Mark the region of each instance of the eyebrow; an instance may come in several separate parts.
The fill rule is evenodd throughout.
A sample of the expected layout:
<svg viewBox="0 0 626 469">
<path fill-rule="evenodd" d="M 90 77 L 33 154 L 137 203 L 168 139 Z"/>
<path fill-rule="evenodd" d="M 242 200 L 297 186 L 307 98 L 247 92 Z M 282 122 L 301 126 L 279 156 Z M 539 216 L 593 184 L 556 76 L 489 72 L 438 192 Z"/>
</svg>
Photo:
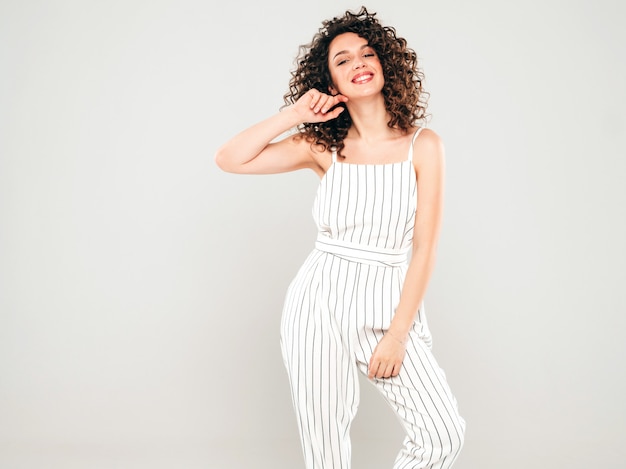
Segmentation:
<svg viewBox="0 0 626 469">
<path fill-rule="evenodd" d="M 338 52 L 333 56 L 333 60 L 338 56 L 343 54 L 347 54 L 350 52 L 347 50 L 343 50 Z M 365 48 L 370 47 L 369 43 L 366 43 L 360 47 L 360 51 L 361 50 Z"/>
</svg>

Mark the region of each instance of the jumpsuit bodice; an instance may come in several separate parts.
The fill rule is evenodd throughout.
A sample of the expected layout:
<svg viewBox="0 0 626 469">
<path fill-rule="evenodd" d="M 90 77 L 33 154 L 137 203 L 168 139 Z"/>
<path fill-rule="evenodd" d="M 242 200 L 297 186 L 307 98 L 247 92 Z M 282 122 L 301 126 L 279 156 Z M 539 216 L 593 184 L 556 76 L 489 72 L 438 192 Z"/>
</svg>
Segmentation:
<svg viewBox="0 0 626 469">
<path fill-rule="evenodd" d="M 360 164 L 339 162 L 333 151 L 333 162 L 320 182 L 313 206 L 313 217 L 318 229 L 316 248 L 358 262 L 395 266 L 404 265 L 412 245 L 415 217 L 417 206 L 417 184 L 415 170 L 412 162 L 413 144 L 421 128 L 414 136 L 406 160 L 394 163 L 374 164 Z"/>
</svg>

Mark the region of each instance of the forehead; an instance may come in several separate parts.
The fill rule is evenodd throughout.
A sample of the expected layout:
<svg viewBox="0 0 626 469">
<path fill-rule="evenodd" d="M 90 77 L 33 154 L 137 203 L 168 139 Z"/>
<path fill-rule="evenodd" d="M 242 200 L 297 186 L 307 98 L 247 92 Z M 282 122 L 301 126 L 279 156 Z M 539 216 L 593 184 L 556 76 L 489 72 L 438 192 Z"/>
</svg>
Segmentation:
<svg viewBox="0 0 626 469">
<path fill-rule="evenodd" d="M 329 54 L 331 57 L 336 53 L 342 51 L 349 51 L 355 49 L 359 49 L 369 43 L 366 39 L 359 36 L 355 33 L 351 32 L 347 32 L 339 35 L 332 40 L 329 46 Z"/>
</svg>

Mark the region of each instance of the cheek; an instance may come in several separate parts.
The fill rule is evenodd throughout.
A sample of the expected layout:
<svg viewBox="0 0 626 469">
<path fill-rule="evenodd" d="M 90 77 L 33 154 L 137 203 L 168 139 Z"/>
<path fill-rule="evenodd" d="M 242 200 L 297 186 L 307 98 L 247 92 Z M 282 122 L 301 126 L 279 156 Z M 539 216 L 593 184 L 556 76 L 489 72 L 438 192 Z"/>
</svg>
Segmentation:
<svg viewBox="0 0 626 469">
<path fill-rule="evenodd" d="M 385 79 L 384 72 L 382 65 L 381 66 L 380 62 L 377 62 L 377 68 L 380 74 L 380 76 L 383 82 L 383 84 L 385 83 Z"/>
<path fill-rule="evenodd" d="M 338 90 L 336 91 L 340 91 L 337 84 L 339 81 L 337 75 L 331 70 L 330 69 L 329 73 L 331 81 L 331 86 Z"/>
</svg>

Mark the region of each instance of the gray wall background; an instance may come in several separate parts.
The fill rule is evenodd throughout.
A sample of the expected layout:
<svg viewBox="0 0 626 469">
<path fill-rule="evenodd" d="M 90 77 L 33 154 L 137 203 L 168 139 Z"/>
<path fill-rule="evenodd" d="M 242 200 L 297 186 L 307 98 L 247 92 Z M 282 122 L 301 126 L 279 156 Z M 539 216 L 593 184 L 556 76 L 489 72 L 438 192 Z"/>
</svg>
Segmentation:
<svg viewBox="0 0 626 469">
<path fill-rule="evenodd" d="M 240 129 L 278 111 L 299 44 L 308 42 L 323 20 L 361 5 L 357 2 L 212 2 L 188 0 L 81 2 L 83 1 L 0 1 L 0 468 L 190 468 L 301 468 L 299 443 L 278 342 L 278 327 L 285 288 L 312 246 L 315 234 L 309 211 L 318 179 L 311 172 L 261 177 L 224 175 L 212 163 L 215 149 Z M 443 137 L 448 152 L 447 201 L 437 267 L 426 300 L 438 360 L 446 371 L 468 423 L 467 443 L 457 467 L 489 469 L 624 467 L 626 419 L 625 331 L 626 127 L 624 3 L 617 1 L 489 1 L 392 2 L 375 0 L 367 5 L 419 52 L 430 93 L 431 126 Z M 355 468 L 389 467 L 402 438 L 399 426 L 375 392 L 364 383 L 362 408 L 353 430 Z"/>
</svg>

